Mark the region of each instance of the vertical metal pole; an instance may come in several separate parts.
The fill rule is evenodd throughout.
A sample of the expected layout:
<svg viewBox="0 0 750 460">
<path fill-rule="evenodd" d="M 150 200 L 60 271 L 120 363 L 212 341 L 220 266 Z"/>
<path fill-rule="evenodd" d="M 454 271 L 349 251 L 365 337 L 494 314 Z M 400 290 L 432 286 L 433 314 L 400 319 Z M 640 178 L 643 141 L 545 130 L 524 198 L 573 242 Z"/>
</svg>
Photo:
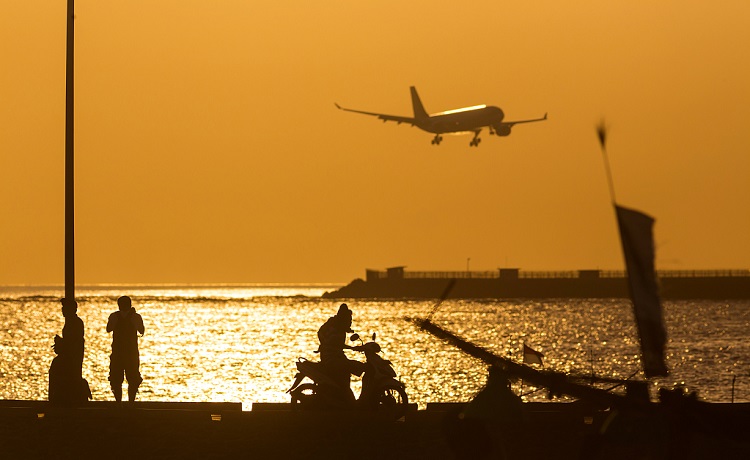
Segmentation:
<svg viewBox="0 0 750 460">
<path fill-rule="evenodd" d="M 67 32 L 66 55 L 66 107 L 65 138 L 65 299 L 75 300 L 74 214 L 74 0 L 67 0 Z"/>
</svg>

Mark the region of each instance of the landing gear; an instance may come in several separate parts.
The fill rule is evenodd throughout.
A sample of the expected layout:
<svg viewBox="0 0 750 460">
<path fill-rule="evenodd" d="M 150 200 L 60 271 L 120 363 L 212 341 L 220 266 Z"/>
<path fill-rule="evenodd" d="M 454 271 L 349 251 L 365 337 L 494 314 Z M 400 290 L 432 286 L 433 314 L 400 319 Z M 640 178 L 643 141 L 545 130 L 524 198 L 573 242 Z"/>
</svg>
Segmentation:
<svg viewBox="0 0 750 460">
<path fill-rule="evenodd" d="M 439 145 L 443 139 L 442 135 L 436 134 L 434 138 L 432 139 L 431 143 L 434 145 Z"/>
<path fill-rule="evenodd" d="M 476 132 L 473 139 L 471 140 L 469 145 L 472 146 L 478 146 L 481 141 L 481 139 L 477 136 L 479 136 L 479 132 Z"/>
</svg>

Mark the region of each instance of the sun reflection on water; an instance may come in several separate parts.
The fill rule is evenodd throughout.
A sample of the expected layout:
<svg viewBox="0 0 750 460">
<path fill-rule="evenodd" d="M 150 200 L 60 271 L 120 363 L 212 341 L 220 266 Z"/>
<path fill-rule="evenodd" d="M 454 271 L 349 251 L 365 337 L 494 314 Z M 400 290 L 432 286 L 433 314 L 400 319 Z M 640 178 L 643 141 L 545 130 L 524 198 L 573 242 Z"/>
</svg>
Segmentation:
<svg viewBox="0 0 750 460">
<path fill-rule="evenodd" d="M 108 315 L 116 309 L 116 296 L 127 293 L 133 298 L 135 308 L 143 316 L 147 334 L 140 339 L 142 383 L 139 396 L 142 400 L 205 401 L 240 401 L 247 410 L 253 402 L 286 402 L 298 357 L 317 360 L 317 328 L 337 310 L 338 302 L 320 299 L 321 287 L 212 287 L 132 288 L 124 292 L 118 288 L 92 288 L 79 294 L 79 313 L 86 326 L 86 353 L 83 370 L 96 400 L 112 399 L 107 380 L 111 337 L 105 330 Z M 622 300 L 558 300 L 554 301 L 445 301 L 433 318 L 434 323 L 500 355 L 520 362 L 524 342 L 544 353 L 545 367 L 579 374 L 626 378 L 640 369 L 638 345 L 629 304 Z M 482 387 L 487 376 L 484 364 L 422 331 L 404 317 L 425 317 L 434 305 L 430 301 L 353 301 L 348 302 L 354 313 L 353 328 L 364 337 L 376 332 L 385 358 L 392 361 L 413 403 L 466 401 Z M 673 375 L 653 383 L 667 385 L 686 380 L 706 400 L 727 401 L 731 398 L 731 378 L 736 375 L 735 401 L 750 400 L 750 377 L 747 370 L 750 348 L 744 341 L 750 316 L 750 303 L 673 302 L 665 304 L 669 340 L 667 361 Z M 57 294 L 2 291 L 0 301 L 0 399 L 46 399 L 52 337 L 63 329 Z M 545 400 L 546 392 L 528 394 L 528 400 Z M 354 378 L 353 388 L 358 394 L 359 382 Z M 364 359 L 353 352 L 352 359 Z M 525 384 L 524 392 L 533 390 Z"/>
</svg>

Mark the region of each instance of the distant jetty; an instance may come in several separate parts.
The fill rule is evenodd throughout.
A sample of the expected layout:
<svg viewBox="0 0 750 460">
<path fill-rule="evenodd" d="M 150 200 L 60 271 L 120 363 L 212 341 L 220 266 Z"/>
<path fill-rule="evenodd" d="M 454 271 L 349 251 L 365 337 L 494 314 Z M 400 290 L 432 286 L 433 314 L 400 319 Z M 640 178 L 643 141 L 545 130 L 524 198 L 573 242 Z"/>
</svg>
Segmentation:
<svg viewBox="0 0 750 460">
<path fill-rule="evenodd" d="M 622 271 L 588 270 L 566 271 L 523 271 L 517 268 L 502 268 L 495 271 L 407 271 L 403 265 L 382 270 L 366 270 L 366 279 L 356 279 L 340 289 L 322 294 L 324 298 L 426 299 L 439 298 L 444 295 L 449 285 L 454 282 L 446 298 L 472 299 L 485 298 L 499 299 L 592 298 L 629 298 L 626 273 Z M 662 299 L 750 299 L 750 270 L 667 270 L 657 272 Z"/>
</svg>

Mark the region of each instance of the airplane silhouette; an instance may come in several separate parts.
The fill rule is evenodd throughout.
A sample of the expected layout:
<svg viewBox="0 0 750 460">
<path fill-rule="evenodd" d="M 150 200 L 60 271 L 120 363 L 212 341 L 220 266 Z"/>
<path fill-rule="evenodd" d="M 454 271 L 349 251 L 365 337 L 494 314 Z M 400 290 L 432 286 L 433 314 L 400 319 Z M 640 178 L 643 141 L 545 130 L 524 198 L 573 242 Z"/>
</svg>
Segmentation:
<svg viewBox="0 0 750 460">
<path fill-rule="evenodd" d="M 491 135 L 508 136 L 513 126 L 517 124 L 543 121 L 547 119 L 547 113 L 542 118 L 514 121 L 503 121 L 504 113 L 500 108 L 493 106 L 480 105 L 445 111 L 433 114 L 428 114 L 422 104 L 415 87 L 410 86 L 414 117 L 395 116 L 345 108 L 336 103 L 336 107 L 345 111 L 375 116 L 384 121 L 393 121 L 398 124 L 405 123 L 415 126 L 425 131 L 436 134 L 432 141 L 432 145 L 439 145 L 443 139 L 443 134 L 454 133 L 473 133 L 474 137 L 470 142 L 469 146 L 478 146 L 481 141 L 479 137 L 481 130 L 487 126 Z"/>
</svg>

